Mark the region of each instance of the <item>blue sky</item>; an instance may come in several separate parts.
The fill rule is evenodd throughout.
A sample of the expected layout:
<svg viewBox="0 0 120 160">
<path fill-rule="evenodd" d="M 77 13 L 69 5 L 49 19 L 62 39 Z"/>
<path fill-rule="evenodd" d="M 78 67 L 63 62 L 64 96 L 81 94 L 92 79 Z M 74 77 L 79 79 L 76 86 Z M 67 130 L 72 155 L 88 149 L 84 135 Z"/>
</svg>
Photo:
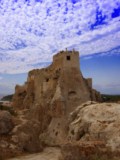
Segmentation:
<svg viewBox="0 0 120 160">
<path fill-rule="evenodd" d="M 95 88 L 102 93 L 107 94 L 120 94 L 120 54 L 115 54 L 117 55 L 112 54 L 106 55 L 99 54 L 91 57 L 90 56 L 86 57 L 82 57 L 81 60 L 81 69 L 83 73 L 83 74 L 86 78 L 88 77 L 92 77 L 93 79 L 93 87 Z"/>
<path fill-rule="evenodd" d="M 40 68 L 48 65 L 52 60 L 52 56 L 59 51 L 65 49 L 65 48 L 72 49 L 74 48 L 80 52 L 81 56 L 81 68 L 84 76 L 93 77 L 93 86 L 103 93 L 114 94 L 120 94 L 120 76 L 119 72 L 120 68 L 120 6 L 120 0 L 59 0 L 0 0 L 0 93 L 8 94 L 13 92 L 15 84 L 22 84 L 26 78 L 28 71 L 34 68 Z"/>
</svg>

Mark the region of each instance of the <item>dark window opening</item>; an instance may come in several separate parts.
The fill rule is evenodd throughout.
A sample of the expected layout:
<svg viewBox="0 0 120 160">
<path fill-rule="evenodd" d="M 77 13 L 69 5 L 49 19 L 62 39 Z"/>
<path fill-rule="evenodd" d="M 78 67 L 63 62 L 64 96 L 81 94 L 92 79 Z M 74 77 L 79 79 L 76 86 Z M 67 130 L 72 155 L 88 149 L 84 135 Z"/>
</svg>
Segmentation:
<svg viewBox="0 0 120 160">
<path fill-rule="evenodd" d="M 71 130 L 71 134 L 74 135 L 74 130 Z"/>
<path fill-rule="evenodd" d="M 67 56 L 66 59 L 69 60 L 70 60 L 70 56 Z"/>
<path fill-rule="evenodd" d="M 26 91 L 23 92 L 18 94 L 18 96 L 20 96 L 25 97 L 26 95 Z"/>
<path fill-rule="evenodd" d="M 69 91 L 68 95 L 76 95 L 76 92 L 74 91 Z"/>
<path fill-rule="evenodd" d="M 46 82 L 50 81 L 49 80 L 49 78 L 46 78 Z"/>
<path fill-rule="evenodd" d="M 56 132 L 55 134 L 57 137 L 58 133 L 58 132 Z"/>
</svg>

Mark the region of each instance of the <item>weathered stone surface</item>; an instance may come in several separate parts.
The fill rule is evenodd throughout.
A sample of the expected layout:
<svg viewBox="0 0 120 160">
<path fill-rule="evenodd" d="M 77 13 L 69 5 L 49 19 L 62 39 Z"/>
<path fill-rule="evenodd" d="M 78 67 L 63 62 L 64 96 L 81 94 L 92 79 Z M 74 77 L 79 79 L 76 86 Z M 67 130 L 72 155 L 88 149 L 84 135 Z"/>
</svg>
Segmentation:
<svg viewBox="0 0 120 160">
<path fill-rule="evenodd" d="M 41 143 L 39 139 L 39 135 L 41 131 L 40 124 L 40 122 L 36 120 L 33 120 L 33 119 L 29 121 L 23 118 L 21 123 L 15 126 L 15 127 L 12 132 L 12 134 L 11 141 L 18 146 L 19 150 L 23 151 L 32 152 L 30 153 L 37 152 L 38 152 L 42 150 L 42 148 Z"/>
<path fill-rule="evenodd" d="M 15 89 L 15 93 L 13 97 L 13 106 L 16 108 L 22 109 L 23 107 L 23 102 L 25 97 L 27 93 L 26 92 L 26 88 L 24 84 L 24 86 L 16 85 Z"/>
<path fill-rule="evenodd" d="M 46 147 L 48 148 L 44 149 L 44 151 L 42 153 L 32 154 L 24 156 L 20 156 L 15 158 L 8 159 L 11 160 L 24 160 L 22 159 L 27 160 L 62 160 L 60 159 L 61 157 L 61 152 L 60 148 Z"/>
<path fill-rule="evenodd" d="M 5 111 L 0 111 L 0 134 L 8 134 L 13 128 L 14 127 L 11 114 L 9 112 Z"/>
<path fill-rule="evenodd" d="M 98 141 L 94 142 L 88 142 L 86 143 L 82 142 L 84 143 L 76 142 L 74 140 L 74 142 L 63 144 L 61 148 L 62 158 L 61 160 L 91 160 L 98 159 L 104 155 L 106 154 L 106 148 L 104 143 Z M 98 158 L 97 158 L 98 156 L 100 157 Z M 102 155 L 100 156 L 98 155 Z"/>
<path fill-rule="evenodd" d="M 3 140 L 0 140 L 0 147 L 3 148 L 8 148 L 9 144 L 9 143 Z"/>
<path fill-rule="evenodd" d="M 68 138 L 71 140 L 82 141 L 86 142 L 91 140 L 94 141 L 96 140 L 103 141 L 105 142 L 106 146 L 110 147 L 113 150 L 120 150 L 120 104 L 114 103 L 99 103 L 91 104 L 91 102 L 89 102 L 80 106 L 74 111 L 71 113 L 70 117 L 70 121 Z"/>
</svg>

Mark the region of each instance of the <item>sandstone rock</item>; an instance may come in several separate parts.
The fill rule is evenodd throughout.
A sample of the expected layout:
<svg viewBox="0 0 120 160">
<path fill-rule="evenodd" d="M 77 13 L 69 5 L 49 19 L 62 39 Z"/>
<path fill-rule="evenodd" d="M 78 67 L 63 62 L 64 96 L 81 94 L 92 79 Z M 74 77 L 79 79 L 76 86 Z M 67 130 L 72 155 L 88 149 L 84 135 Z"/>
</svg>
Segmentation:
<svg viewBox="0 0 120 160">
<path fill-rule="evenodd" d="M 67 143 L 63 144 L 61 148 L 62 158 L 61 160 L 92 160 L 97 159 L 98 156 L 101 156 L 98 159 L 104 155 L 106 154 L 106 149 L 105 144 L 99 141 L 93 142 L 91 142 L 93 141 L 84 143 L 77 142 L 73 141 L 75 142 Z"/>
<path fill-rule="evenodd" d="M 11 114 L 9 112 L 5 111 L 0 111 L 0 134 L 8 134 L 13 128 L 14 127 Z"/>
<path fill-rule="evenodd" d="M 45 129 L 46 131 L 46 129 L 50 123 L 51 119 L 51 115 L 50 117 L 48 110 L 49 112 L 48 107 L 49 106 L 44 106 L 36 104 L 35 104 L 33 108 L 31 108 L 28 115 L 28 119 L 30 120 L 31 118 L 35 121 L 39 123 L 39 129 L 40 133 L 44 131 Z"/>
<path fill-rule="evenodd" d="M 61 160 L 61 152 L 60 148 L 58 148 L 48 147 L 44 149 L 42 153 L 32 154 L 24 156 L 17 156 L 19 157 L 8 159 L 11 160 Z"/>
<path fill-rule="evenodd" d="M 18 136 L 17 135 L 14 135 L 11 137 L 11 141 L 14 143 L 18 144 L 19 140 L 18 141 Z"/>
<path fill-rule="evenodd" d="M 86 142 L 91 140 L 96 141 L 94 140 L 104 141 L 108 147 L 109 147 L 113 150 L 120 150 L 120 108 L 120 104 L 114 103 L 98 103 L 92 104 L 88 103 L 80 106 L 73 112 L 71 113 L 70 118 L 69 132 L 68 137 L 69 139 L 78 141 L 78 140 Z"/>
<path fill-rule="evenodd" d="M 32 121 L 27 121 L 24 123 L 18 126 L 19 127 L 15 130 L 14 135 L 11 140 L 19 146 L 20 150 L 27 151 L 32 153 L 33 152 L 37 152 L 42 150 L 42 146 L 39 140 L 40 129 L 39 126 L 40 126 L 39 122 L 31 120 Z"/>
<path fill-rule="evenodd" d="M 8 142 L 7 142 L 3 140 L 1 140 L 0 143 L 0 147 L 3 148 L 7 148 L 9 146 Z"/>
<path fill-rule="evenodd" d="M 17 146 L 13 144 L 10 144 L 9 147 L 11 150 L 16 150 L 17 148 Z"/>
<path fill-rule="evenodd" d="M 15 93 L 13 97 L 13 101 L 12 99 L 13 103 L 13 106 L 16 108 L 18 108 L 22 109 L 23 107 L 23 101 L 26 95 L 26 88 L 24 84 L 24 86 L 16 85 L 15 89 Z"/>
</svg>

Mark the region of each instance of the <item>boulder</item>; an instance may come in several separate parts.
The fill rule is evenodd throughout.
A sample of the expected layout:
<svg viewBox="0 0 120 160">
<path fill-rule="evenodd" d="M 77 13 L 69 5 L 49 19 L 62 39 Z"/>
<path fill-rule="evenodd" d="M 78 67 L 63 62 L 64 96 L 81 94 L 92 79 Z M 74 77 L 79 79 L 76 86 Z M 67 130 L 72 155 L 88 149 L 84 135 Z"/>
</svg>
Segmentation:
<svg viewBox="0 0 120 160">
<path fill-rule="evenodd" d="M 89 102 L 80 106 L 74 111 L 70 114 L 69 123 L 69 128 L 68 139 L 73 140 L 86 142 L 91 140 L 94 141 L 98 140 L 99 141 L 104 141 L 106 145 L 106 146 L 110 147 L 113 151 L 118 150 L 120 151 L 120 104 L 114 103 L 97 103 Z"/>
<path fill-rule="evenodd" d="M 2 135 L 3 134 L 7 134 L 13 129 L 14 125 L 13 123 L 11 114 L 7 111 L 0 111 L 0 134 Z"/>
<path fill-rule="evenodd" d="M 106 160 L 108 159 L 105 157 L 107 153 L 107 151 L 104 143 L 99 141 L 93 142 L 85 142 L 87 143 L 81 142 L 83 143 L 79 142 L 73 141 L 75 142 L 69 142 L 65 143 L 61 146 L 61 150 L 62 156 L 61 160 L 94 160 L 101 159 L 101 157 L 106 158 Z"/>
<path fill-rule="evenodd" d="M 36 152 L 38 152 L 42 150 L 42 146 L 40 140 L 39 141 L 40 128 L 40 124 L 39 122 L 35 120 L 30 120 L 32 121 L 26 121 L 23 123 L 22 123 L 14 128 L 13 133 L 13 137 L 12 135 L 11 141 L 18 146 L 21 151 L 26 151 L 31 153 Z"/>
</svg>

